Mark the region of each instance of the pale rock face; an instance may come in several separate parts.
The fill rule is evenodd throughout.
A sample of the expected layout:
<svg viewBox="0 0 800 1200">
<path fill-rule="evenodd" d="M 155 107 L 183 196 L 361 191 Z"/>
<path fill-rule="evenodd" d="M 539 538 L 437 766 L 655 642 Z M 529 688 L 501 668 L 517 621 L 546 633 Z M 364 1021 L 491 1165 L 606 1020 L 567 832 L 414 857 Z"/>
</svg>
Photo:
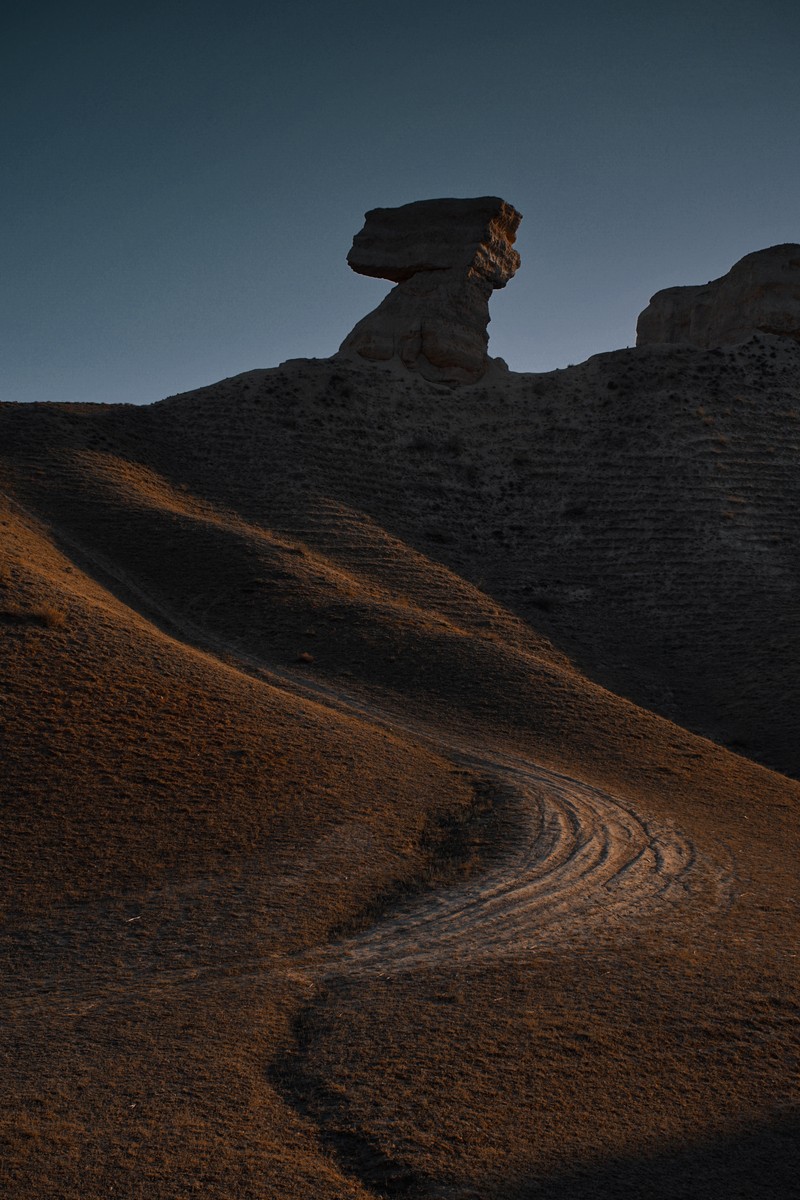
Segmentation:
<svg viewBox="0 0 800 1200">
<path fill-rule="evenodd" d="M 360 274 L 393 280 L 397 285 L 377 308 L 356 325 L 340 347 L 340 356 L 358 355 L 375 362 L 397 360 L 428 378 L 454 384 L 475 382 L 488 370 L 488 301 L 493 289 L 504 287 L 521 262 L 513 246 L 521 215 L 498 197 L 474 199 L 441 199 L 416 202 L 396 208 L 371 210 L 366 215 L 364 228 L 355 236 L 347 263 Z"/>
<path fill-rule="evenodd" d="M 637 345 L 657 343 L 688 343 L 704 348 L 734 344 L 744 341 L 758 333 L 777 334 L 800 340 L 800 245 L 791 243 L 776 246 L 749 254 L 736 263 L 726 275 L 705 285 L 668 288 L 655 294 L 646 309 L 640 314 L 637 325 Z"/>
</svg>

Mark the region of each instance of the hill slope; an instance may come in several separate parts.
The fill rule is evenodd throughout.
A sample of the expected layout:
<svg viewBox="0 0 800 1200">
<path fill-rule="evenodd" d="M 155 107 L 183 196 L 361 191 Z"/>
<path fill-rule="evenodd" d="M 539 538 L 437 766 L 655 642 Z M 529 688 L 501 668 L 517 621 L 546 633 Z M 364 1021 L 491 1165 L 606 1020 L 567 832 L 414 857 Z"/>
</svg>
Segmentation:
<svg viewBox="0 0 800 1200">
<path fill-rule="evenodd" d="M 1 406 L 0 427 L 3 553 L 0 600 L 6 774 L 2 848 L 9 1012 L 6 1193 L 23 1196 L 373 1196 L 786 1195 L 797 1166 L 788 1137 L 797 1092 L 796 873 L 798 784 L 766 767 L 797 774 L 797 443 L 800 438 L 800 346 L 766 337 L 723 352 L 652 346 L 603 356 L 551 376 L 498 375 L 456 392 L 390 369 L 311 360 L 247 374 L 149 407 Z"/>
</svg>

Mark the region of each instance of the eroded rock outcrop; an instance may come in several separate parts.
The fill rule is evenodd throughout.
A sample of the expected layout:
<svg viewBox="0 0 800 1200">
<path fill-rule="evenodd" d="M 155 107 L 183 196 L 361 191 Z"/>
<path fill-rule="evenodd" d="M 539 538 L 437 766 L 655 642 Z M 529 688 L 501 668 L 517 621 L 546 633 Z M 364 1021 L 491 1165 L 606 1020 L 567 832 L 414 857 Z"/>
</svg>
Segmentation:
<svg viewBox="0 0 800 1200">
<path fill-rule="evenodd" d="M 439 199 L 415 202 L 395 208 L 378 208 L 366 213 L 364 228 L 355 236 L 347 261 L 353 270 L 364 275 L 392 280 L 397 284 L 381 304 L 356 325 L 339 350 L 341 356 L 357 355 L 375 361 L 398 360 L 430 379 L 454 383 L 473 383 L 485 373 L 488 365 L 488 301 L 493 289 L 504 287 L 519 266 L 520 258 L 513 245 L 521 216 L 513 207 L 495 196 L 472 199 Z"/>
<path fill-rule="evenodd" d="M 758 333 L 783 335 L 800 340 L 800 245 L 791 243 L 776 246 L 749 254 L 736 263 L 727 274 L 704 285 L 667 288 L 655 294 L 646 309 L 640 314 L 637 325 L 637 345 L 656 343 L 688 343 L 704 348 L 739 343 Z"/>
</svg>

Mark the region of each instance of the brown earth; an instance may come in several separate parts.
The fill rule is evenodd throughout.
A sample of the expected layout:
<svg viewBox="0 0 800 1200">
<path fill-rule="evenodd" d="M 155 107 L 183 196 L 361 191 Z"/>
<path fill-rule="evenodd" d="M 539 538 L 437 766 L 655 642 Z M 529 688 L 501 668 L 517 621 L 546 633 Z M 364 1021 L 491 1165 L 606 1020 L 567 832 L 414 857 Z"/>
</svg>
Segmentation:
<svg viewBox="0 0 800 1200">
<path fill-rule="evenodd" d="M 300 360 L 146 407 L 34 405 L 0 406 L 0 699 L 2 703 L 3 1111 L 0 1192 L 11 1197 L 551 1197 L 787 1197 L 798 1193 L 797 772 L 800 345 L 767 336 L 720 352 L 656 346 L 612 353 L 546 377 L 498 373 L 456 392 L 386 367 Z"/>
</svg>

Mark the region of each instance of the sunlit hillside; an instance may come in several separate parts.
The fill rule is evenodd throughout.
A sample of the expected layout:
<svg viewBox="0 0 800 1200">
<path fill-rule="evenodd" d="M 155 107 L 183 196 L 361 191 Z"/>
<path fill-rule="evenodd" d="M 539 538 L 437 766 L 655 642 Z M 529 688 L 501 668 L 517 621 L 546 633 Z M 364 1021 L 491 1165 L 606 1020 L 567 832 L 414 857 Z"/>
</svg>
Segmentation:
<svg viewBox="0 0 800 1200">
<path fill-rule="evenodd" d="M 477 384 L 455 389 L 388 366 L 301 359 L 144 406 L 0 405 L 0 637 L 4 1062 L 2 1193 L 11 1197 L 423 1198 L 489 1200 L 791 1196 L 797 1185 L 797 931 L 800 494 L 800 343 L 768 334 L 720 351 L 661 344 L 607 354 L 547 376 L 492 371 Z"/>
</svg>

